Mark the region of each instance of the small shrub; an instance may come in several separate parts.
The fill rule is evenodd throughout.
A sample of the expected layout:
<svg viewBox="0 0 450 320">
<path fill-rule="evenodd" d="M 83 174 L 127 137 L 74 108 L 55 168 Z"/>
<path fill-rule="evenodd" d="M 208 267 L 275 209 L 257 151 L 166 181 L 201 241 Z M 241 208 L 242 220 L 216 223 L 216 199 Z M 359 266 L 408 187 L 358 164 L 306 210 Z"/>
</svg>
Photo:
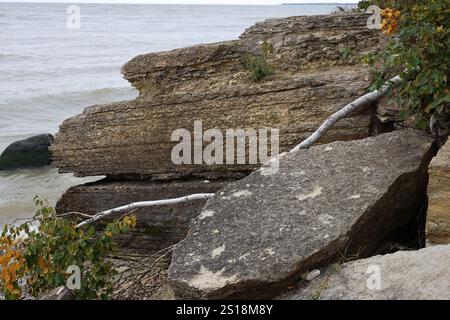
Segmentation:
<svg viewBox="0 0 450 320">
<path fill-rule="evenodd" d="M 372 1 L 370 0 L 361 0 L 363 1 L 359 1 L 357 7 L 358 5 L 358 9 L 365 11 L 372 3 Z"/>
<path fill-rule="evenodd" d="M 272 75 L 273 71 L 272 67 L 268 64 L 268 57 L 273 51 L 272 45 L 266 42 L 263 42 L 260 47 L 260 51 L 261 51 L 260 55 L 255 55 L 247 57 L 246 61 L 246 65 L 250 72 L 250 79 L 255 82 L 259 82 L 268 76 Z"/>
<path fill-rule="evenodd" d="M 352 48 L 347 47 L 343 47 L 340 52 L 341 56 L 342 59 L 345 60 L 349 59 L 354 55 L 353 50 Z"/>
<path fill-rule="evenodd" d="M 108 224 L 103 232 L 96 232 L 94 226 L 88 225 L 83 228 L 76 228 L 78 222 L 56 216 L 54 209 L 45 204 L 42 200 L 35 199 L 36 204 L 39 208 L 33 220 L 37 224 L 36 228 L 31 228 L 29 223 L 25 223 L 19 226 L 5 226 L 0 239 L 0 288 L 7 299 L 19 299 L 23 296 L 22 288 L 27 288 L 29 294 L 36 297 L 46 291 L 66 284 L 67 276 L 66 271 L 69 266 L 76 265 L 82 270 L 81 286 L 80 290 L 75 290 L 76 299 L 91 299 L 106 298 L 112 293 L 115 271 L 111 263 L 105 256 L 116 248 L 112 236 L 126 232 L 135 225 L 137 219 L 133 216 L 128 216 Z"/>
<path fill-rule="evenodd" d="M 425 1 L 421 0 L 412 5 L 407 5 L 408 1 L 400 2 L 404 9 L 400 14 L 395 10 L 385 9 L 382 14 L 386 21 L 382 23 L 384 33 L 389 36 L 389 43 L 378 58 L 379 66 L 377 76 L 373 88 L 378 88 L 390 77 L 395 73 L 400 74 L 406 80 L 395 93 L 393 97 L 402 109 L 400 116 L 403 120 L 408 117 L 414 118 L 417 127 L 423 129 L 428 127 L 435 128 L 437 133 L 447 133 L 450 128 L 450 95 L 448 83 L 448 77 L 450 73 L 450 29 L 450 23 L 448 18 L 450 13 L 450 2 L 446 0 Z"/>
</svg>

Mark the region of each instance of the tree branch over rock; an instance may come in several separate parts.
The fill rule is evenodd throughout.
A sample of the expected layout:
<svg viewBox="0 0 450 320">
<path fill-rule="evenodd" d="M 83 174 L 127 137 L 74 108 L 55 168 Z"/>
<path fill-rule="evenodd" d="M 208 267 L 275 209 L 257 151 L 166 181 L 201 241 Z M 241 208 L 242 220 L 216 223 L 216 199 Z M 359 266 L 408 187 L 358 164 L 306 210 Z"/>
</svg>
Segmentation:
<svg viewBox="0 0 450 320">
<path fill-rule="evenodd" d="M 364 107 L 368 105 L 376 102 L 385 95 L 388 91 L 402 83 L 403 79 L 398 75 L 397 75 L 384 84 L 380 89 L 371 92 L 363 96 L 358 98 L 345 106 L 325 120 L 321 126 L 312 134 L 306 139 L 291 150 L 292 153 L 301 149 L 307 149 L 322 137 L 335 123 L 344 118 L 353 112 Z"/>
<path fill-rule="evenodd" d="M 179 204 L 182 203 L 197 200 L 203 200 L 211 198 L 215 194 L 211 193 L 200 193 L 198 194 L 193 194 L 186 196 L 177 198 L 158 200 L 148 201 L 136 202 L 126 205 L 108 210 L 95 214 L 93 217 L 82 222 L 77 225 L 77 228 L 83 227 L 83 226 L 97 221 L 111 215 L 115 213 L 120 213 L 139 208 L 167 205 Z"/>
</svg>

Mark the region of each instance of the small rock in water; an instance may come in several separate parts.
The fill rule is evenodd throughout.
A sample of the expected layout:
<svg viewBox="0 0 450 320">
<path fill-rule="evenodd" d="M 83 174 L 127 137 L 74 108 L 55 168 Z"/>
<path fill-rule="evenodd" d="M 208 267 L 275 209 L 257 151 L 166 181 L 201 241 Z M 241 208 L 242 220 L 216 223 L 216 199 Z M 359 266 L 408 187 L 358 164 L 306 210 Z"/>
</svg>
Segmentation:
<svg viewBox="0 0 450 320">
<path fill-rule="evenodd" d="M 31 167 L 42 167 L 50 165 L 52 156 L 49 148 L 55 138 L 50 134 L 43 134 L 35 136 L 23 140 L 17 141 L 9 145 L 0 156 L 0 170 L 6 170 Z"/>
</svg>

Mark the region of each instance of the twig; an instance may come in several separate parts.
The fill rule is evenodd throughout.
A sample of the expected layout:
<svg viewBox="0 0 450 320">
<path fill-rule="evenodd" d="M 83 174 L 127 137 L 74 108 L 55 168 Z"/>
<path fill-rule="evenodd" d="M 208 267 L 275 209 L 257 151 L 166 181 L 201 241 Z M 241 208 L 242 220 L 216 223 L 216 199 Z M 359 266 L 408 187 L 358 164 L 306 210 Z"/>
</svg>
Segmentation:
<svg viewBox="0 0 450 320">
<path fill-rule="evenodd" d="M 63 217 L 71 215 L 78 215 L 83 217 L 90 218 L 94 217 L 94 215 L 91 215 L 78 212 L 67 212 L 69 213 L 59 214 L 55 216 L 58 217 Z"/>
<path fill-rule="evenodd" d="M 115 295 L 119 297 L 125 292 L 134 286 L 139 285 L 141 291 L 145 292 L 144 284 L 141 282 L 142 278 L 150 272 L 156 264 L 159 261 L 172 251 L 175 245 L 170 246 L 165 248 L 159 251 L 144 259 L 137 261 L 133 262 L 129 269 L 131 272 L 131 274 L 135 274 L 133 270 L 137 264 L 141 265 L 150 260 L 157 257 L 152 263 L 149 267 L 142 271 L 137 272 L 136 276 L 131 284 L 119 290 Z M 122 282 L 122 275 L 116 286 L 118 287 L 122 286 L 125 282 L 129 281 L 129 277 L 125 278 Z M 146 283 L 153 277 L 158 276 L 156 274 L 149 279 L 147 279 Z"/>
<path fill-rule="evenodd" d="M 156 264 L 158 262 L 163 258 L 169 253 L 172 252 L 175 246 L 174 244 L 173 246 L 169 247 L 170 249 L 168 250 L 163 254 L 153 261 L 149 268 L 148 268 L 139 276 L 137 280 L 140 281 L 143 277 L 149 273 Z"/>
</svg>

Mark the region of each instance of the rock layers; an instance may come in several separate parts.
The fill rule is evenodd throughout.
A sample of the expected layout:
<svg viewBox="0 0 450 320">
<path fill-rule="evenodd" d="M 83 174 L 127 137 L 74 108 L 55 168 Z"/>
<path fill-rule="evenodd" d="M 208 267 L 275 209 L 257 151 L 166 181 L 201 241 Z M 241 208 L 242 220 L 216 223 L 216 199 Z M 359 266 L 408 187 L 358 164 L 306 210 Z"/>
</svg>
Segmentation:
<svg viewBox="0 0 450 320">
<path fill-rule="evenodd" d="M 229 176 L 236 172 L 247 172 L 256 168 L 259 164 L 247 165 L 175 165 L 171 158 L 171 150 L 177 142 L 170 141 L 173 130 L 184 128 L 192 132 L 194 120 L 203 121 L 203 130 L 215 128 L 223 131 L 227 129 L 249 129 L 274 128 L 280 130 L 280 150 L 286 151 L 316 129 L 323 120 L 341 107 L 364 93 L 370 83 L 368 69 L 359 62 L 362 54 L 376 50 L 378 43 L 378 33 L 366 27 L 367 15 L 361 14 L 299 17 L 269 20 L 256 25 L 245 32 L 239 40 L 184 48 L 162 53 L 154 53 L 137 56 L 122 68 L 123 75 L 141 92 L 136 100 L 89 107 L 81 114 L 65 121 L 61 126 L 53 147 L 54 161 L 60 172 L 73 172 L 79 176 L 101 175 L 158 179 L 175 179 L 196 176 L 206 177 Z M 364 110 L 343 120 L 326 135 L 322 142 L 363 138 L 369 135 L 372 111 Z M 267 62 L 274 68 L 274 75 L 259 83 L 250 82 L 246 59 L 250 56 L 260 54 L 261 41 L 268 43 L 272 49 Z M 353 54 L 342 55 L 345 50 Z"/>
<path fill-rule="evenodd" d="M 450 300 L 450 245 L 439 245 L 417 251 L 402 251 L 391 254 L 364 259 L 329 268 L 327 273 L 309 283 L 305 286 L 284 295 L 282 299 L 293 299 L 306 300 L 310 299 L 335 300 L 430 300 Z"/>
<path fill-rule="evenodd" d="M 434 151 L 433 140 L 414 130 L 404 130 L 350 142 L 335 142 L 284 155 L 280 158 L 279 171 L 272 175 L 262 175 L 259 169 L 240 181 L 229 184 L 208 201 L 197 218 L 193 221 L 187 237 L 175 247 L 169 272 L 169 281 L 176 295 L 185 298 L 225 298 L 236 297 L 269 298 L 299 279 L 301 274 L 334 261 L 341 257 L 365 257 L 374 253 L 379 245 L 400 227 L 416 220 L 426 195 L 427 168 Z"/>
<path fill-rule="evenodd" d="M 79 176 L 105 175 L 106 179 L 99 182 L 69 189 L 58 204 L 57 212 L 76 211 L 92 213 L 137 201 L 176 197 L 197 192 L 215 192 L 227 182 L 244 177 L 261 164 L 174 164 L 171 157 L 172 149 L 179 141 L 171 141 L 173 131 L 184 128 L 193 133 L 194 120 L 202 121 L 203 131 L 215 127 L 223 132 L 227 129 L 280 129 L 280 151 L 287 150 L 311 133 L 325 118 L 350 101 L 364 93 L 370 83 L 368 70 L 360 61 L 360 55 L 378 49 L 378 32 L 366 28 L 367 14 L 316 16 L 266 20 L 248 29 L 238 40 L 190 47 L 164 52 L 139 55 L 123 66 L 122 73 L 140 92 L 139 98 L 133 100 L 89 107 L 81 114 L 67 120 L 61 125 L 53 147 L 54 162 L 61 172 L 72 172 Z M 123 239 L 123 243 L 133 250 L 157 250 L 177 242 L 185 236 L 190 218 L 199 214 L 203 201 L 189 205 L 144 209 L 140 212 L 137 231 L 128 239 Z M 340 121 L 320 142 L 363 138 L 370 134 L 373 111 L 369 108 Z M 261 44 L 264 40 L 272 48 L 267 60 L 275 72 L 272 76 L 259 83 L 249 80 L 250 72 L 245 63 L 248 57 L 261 55 Z M 343 50 L 352 51 L 351 55 L 342 56 Z M 203 183 L 205 179 L 211 180 L 209 184 Z"/>
<path fill-rule="evenodd" d="M 428 207 L 426 233 L 427 241 L 431 244 L 450 244 L 450 141 L 447 141 L 438 153 L 436 157 L 431 161 L 429 169 L 430 180 L 428 186 Z"/>
<path fill-rule="evenodd" d="M 185 128 L 192 143 L 194 121 L 201 122 L 203 131 L 214 128 L 223 134 L 229 129 L 257 130 L 278 129 L 280 151 L 287 151 L 314 131 L 329 115 L 366 92 L 370 82 L 368 69 L 360 63 L 362 54 L 377 51 L 379 46 L 378 31 L 366 28 L 367 15 L 357 13 L 266 20 L 250 28 L 237 40 L 140 55 L 123 66 L 122 73 L 139 91 L 139 97 L 134 100 L 89 107 L 81 114 L 67 120 L 61 125 L 53 146 L 54 162 L 61 172 L 72 172 L 79 176 L 104 175 L 104 180 L 68 189 L 57 205 L 57 212 L 79 211 L 90 214 L 137 201 L 173 198 L 195 193 L 216 193 L 211 200 L 140 209 L 136 230 L 119 238 L 123 248 L 145 257 L 176 244 L 168 273 L 169 255 L 156 272 L 150 296 L 193 298 L 274 298 L 291 286 L 296 286 L 305 274 L 318 275 L 318 269 L 340 260 L 364 258 L 385 251 L 386 244 L 411 227 L 416 236 L 422 236 L 428 177 L 428 165 L 435 152 L 433 140 L 414 130 L 404 130 L 368 137 L 373 134 L 392 130 L 393 125 L 375 126 L 377 121 L 394 120 L 389 112 L 379 119 L 369 107 L 342 120 L 321 139 L 320 145 L 294 153 L 284 153 L 279 158 L 279 168 L 267 176 L 260 168 L 262 161 L 254 163 L 176 164 L 172 157 L 173 147 L 180 142 L 172 137 L 175 131 Z M 448 263 L 448 247 L 436 247 L 413 253 L 398 253 L 344 264 L 338 276 L 330 277 L 334 290 L 320 286 L 319 296 L 306 286 L 287 294 L 292 298 L 304 298 L 313 292 L 315 297 L 344 298 L 384 298 L 435 297 L 442 293 L 442 285 L 448 286 L 448 272 L 442 268 Z M 429 240 L 442 239 L 435 226 L 443 227 L 448 195 L 439 186 L 445 182 L 448 156 L 445 147 L 430 168 L 431 182 L 428 192 L 430 199 L 428 230 Z M 362 270 L 372 263 L 379 264 L 386 273 L 382 292 L 368 293 L 360 286 Z M 250 81 L 252 71 L 247 64 L 249 57 L 263 59 L 275 72 L 258 83 Z M 407 263 L 412 273 L 403 273 L 394 269 Z M 418 278 L 420 282 L 402 287 L 402 281 Z M 355 283 L 354 291 L 343 292 L 347 283 Z M 202 136 L 200 151 L 210 142 Z M 431 261 L 432 270 L 422 261 Z M 243 143 L 249 151 L 250 140 Z M 322 276 L 310 283 L 324 280 Z"/>
</svg>

